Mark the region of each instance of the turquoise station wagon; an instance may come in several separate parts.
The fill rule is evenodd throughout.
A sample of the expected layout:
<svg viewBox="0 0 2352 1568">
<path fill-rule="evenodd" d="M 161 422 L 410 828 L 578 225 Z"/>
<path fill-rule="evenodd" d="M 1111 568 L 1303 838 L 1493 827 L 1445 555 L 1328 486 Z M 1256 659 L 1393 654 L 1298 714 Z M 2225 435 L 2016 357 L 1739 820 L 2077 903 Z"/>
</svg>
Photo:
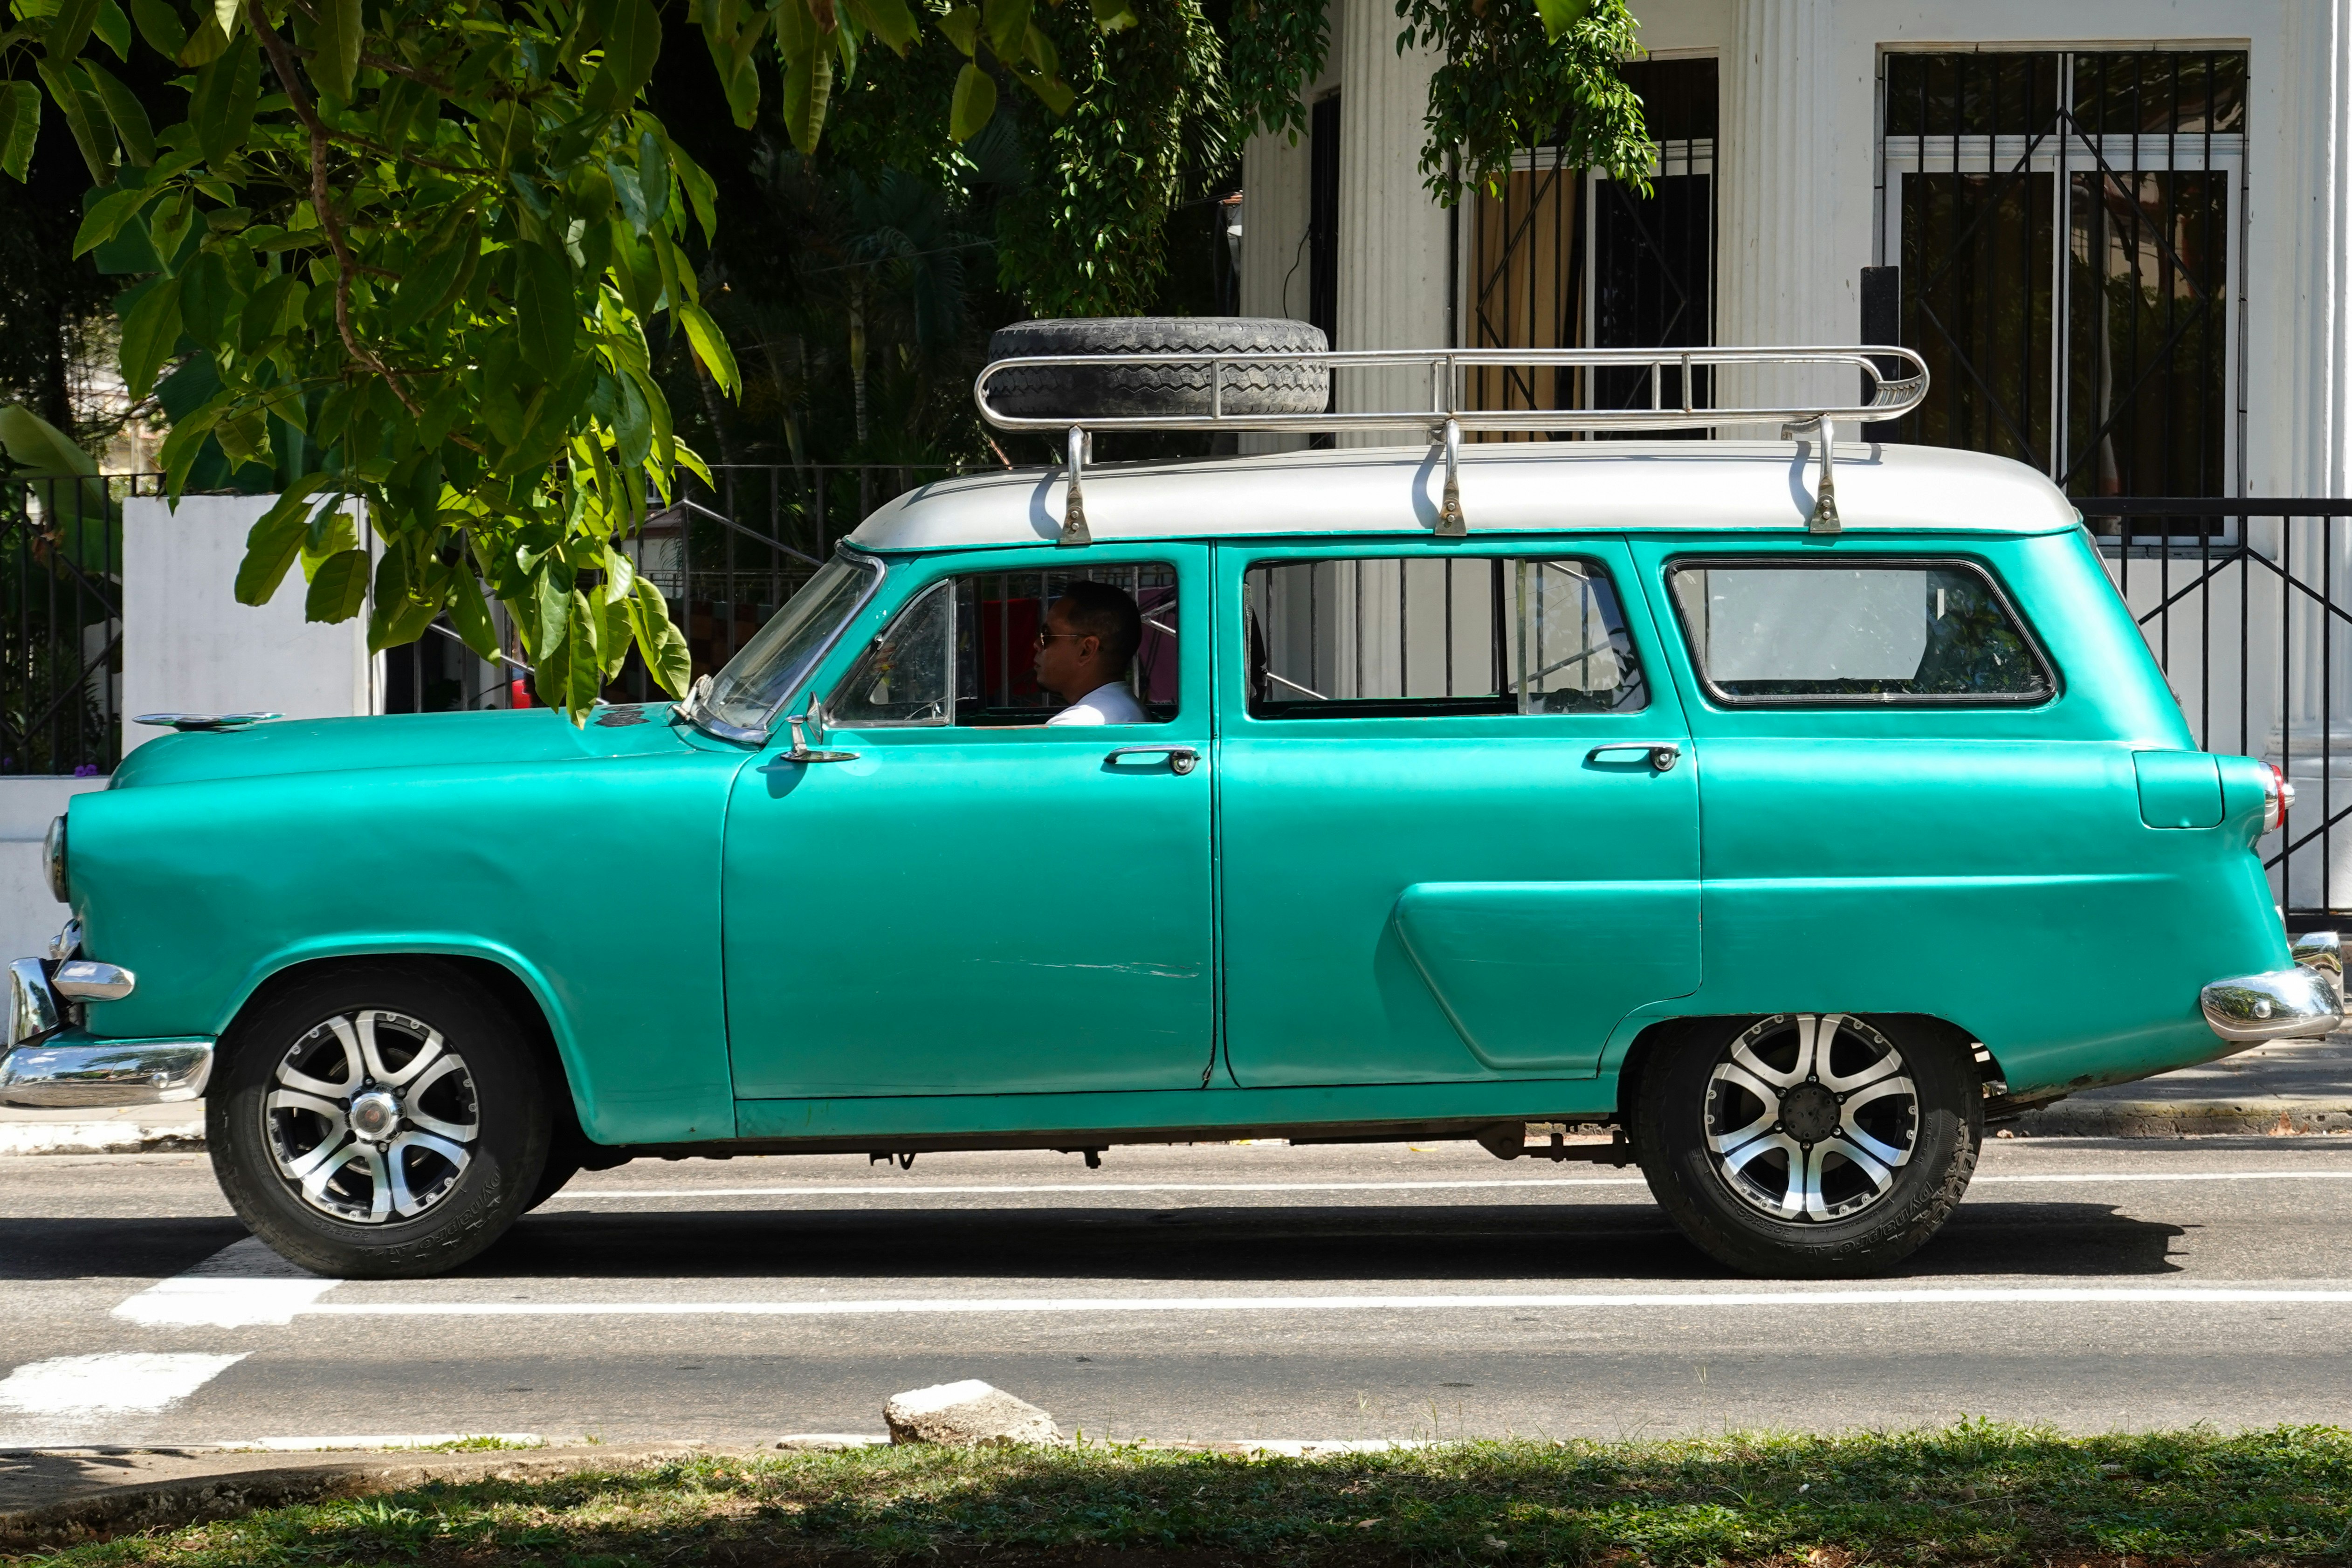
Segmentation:
<svg viewBox="0 0 2352 1568">
<path fill-rule="evenodd" d="M 1865 443 L 1838 447 L 1828 526 L 1817 441 L 1440 444 L 1089 467 L 1079 430 L 1068 463 L 928 484 L 876 510 L 719 675 L 683 703 L 603 707 L 580 729 L 544 710 L 224 725 L 155 739 L 61 818 L 48 853 L 73 919 L 47 958 L 16 963 L 0 1100 L 86 1106 L 206 1096 L 211 1157 L 240 1216 L 293 1262 L 334 1276 L 423 1275 L 471 1258 L 577 1172 L 649 1155 L 1037 1149 L 1268 1137 L 1307 1142 L 1475 1139 L 1498 1155 L 1631 1159 L 1693 1242 L 1736 1269 L 1804 1278 L 1883 1270 L 1930 1237 L 1966 1189 L 1986 1123 L 2084 1087 L 2134 1079 L 2340 1022 L 2333 937 L 2288 939 L 2253 845 L 2284 813 L 2284 781 L 2259 761 L 2201 753 L 2071 503 L 2042 476 L 1991 457 Z M 1136 607 L 1118 722 L 1060 724 L 1034 674 L 1054 605 L 1079 581 L 1110 585 Z M 577 896 L 567 858 L 586 846 L 642 866 L 626 913 Z M 595 825 L 554 844 L 532 824 Z"/>
</svg>

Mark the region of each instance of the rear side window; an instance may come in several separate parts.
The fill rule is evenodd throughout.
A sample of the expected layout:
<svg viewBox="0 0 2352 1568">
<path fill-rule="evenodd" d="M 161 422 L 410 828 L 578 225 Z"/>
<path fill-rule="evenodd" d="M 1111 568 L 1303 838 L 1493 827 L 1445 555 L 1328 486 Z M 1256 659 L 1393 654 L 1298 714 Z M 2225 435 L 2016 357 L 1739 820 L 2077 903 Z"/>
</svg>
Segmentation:
<svg viewBox="0 0 2352 1568">
<path fill-rule="evenodd" d="M 2048 699 L 2055 689 L 2049 668 L 2002 595 L 1983 571 L 1970 563 L 1922 561 L 1819 562 L 1747 558 L 1679 562 L 1668 569 L 1672 595 L 1703 681 L 1715 700 L 1732 705 L 1863 703 L 1956 705 L 2032 703 Z"/>
<path fill-rule="evenodd" d="M 1622 712 L 1647 707 L 1643 675 L 1610 579 L 1599 563 L 1576 558 L 1415 557 L 1361 556 L 1258 563 L 1248 568 L 1244 584 L 1250 714 L 1260 719 L 1323 719 Z"/>
</svg>

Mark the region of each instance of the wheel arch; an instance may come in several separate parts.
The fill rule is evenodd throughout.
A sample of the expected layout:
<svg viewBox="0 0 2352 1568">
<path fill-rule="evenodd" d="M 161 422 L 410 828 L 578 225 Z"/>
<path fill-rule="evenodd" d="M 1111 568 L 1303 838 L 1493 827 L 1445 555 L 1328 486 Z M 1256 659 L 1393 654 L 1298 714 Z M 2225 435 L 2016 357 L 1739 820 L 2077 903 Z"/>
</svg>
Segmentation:
<svg viewBox="0 0 2352 1568">
<path fill-rule="evenodd" d="M 1639 1091 L 1641 1075 L 1660 1052 L 1700 1029 L 1762 1017 L 1765 1014 L 1684 1015 L 1654 1020 L 1643 1026 L 1629 1043 L 1617 1070 L 1617 1112 L 1622 1124 L 1628 1125 Z M 1994 1094 L 1993 1087 L 2005 1081 L 1996 1053 L 1963 1026 L 1935 1014 L 1862 1012 L 1853 1015 L 1872 1023 L 1927 1035 L 1947 1044 L 1970 1060 L 1989 1099 Z"/>
<path fill-rule="evenodd" d="M 498 945 L 452 941 L 438 942 L 382 938 L 310 943 L 256 964 L 214 1031 L 226 1047 L 238 1024 L 284 988 L 323 972 L 342 972 L 421 962 L 441 965 L 475 982 L 499 1002 L 524 1032 L 537 1060 L 562 1092 L 551 1095 L 561 1123 L 576 1132 L 581 1125 L 580 1096 L 583 1077 L 565 1012 L 558 1005 L 545 976 L 520 954 Z"/>
</svg>

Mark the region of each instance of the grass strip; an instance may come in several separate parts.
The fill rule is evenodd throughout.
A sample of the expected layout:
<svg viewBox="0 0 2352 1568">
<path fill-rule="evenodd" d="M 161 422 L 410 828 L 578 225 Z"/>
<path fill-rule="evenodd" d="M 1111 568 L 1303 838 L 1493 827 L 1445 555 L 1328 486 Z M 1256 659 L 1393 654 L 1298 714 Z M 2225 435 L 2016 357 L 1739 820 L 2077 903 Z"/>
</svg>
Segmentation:
<svg viewBox="0 0 2352 1568">
<path fill-rule="evenodd" d="M 40 1553 L 45 1568 L 385 1564 L 490 1568 L 528 1563 L 593 1568 L 975 1561 L 1076 1564 L 1229 1562 L 1533 1564 L 2037 1564 L 2289 1562 L 2343 1557 L 2352 1546 L 2352 1431 L 2296 1426 L 2229 1436 L 2204 1430 L 2085 1437 L 1974 1420 L 1939 1430 L 1835 1436 L 1759 1435 L 1654 1442 L 1477 1442 L 1310 1461 L 1088 1444 L 1065 1448 L 883 1448 L 845 1453 L 699 1458 L 620 1473 L 457 1485 L 264 1511 L 241 1519 Z"/>
</svg>

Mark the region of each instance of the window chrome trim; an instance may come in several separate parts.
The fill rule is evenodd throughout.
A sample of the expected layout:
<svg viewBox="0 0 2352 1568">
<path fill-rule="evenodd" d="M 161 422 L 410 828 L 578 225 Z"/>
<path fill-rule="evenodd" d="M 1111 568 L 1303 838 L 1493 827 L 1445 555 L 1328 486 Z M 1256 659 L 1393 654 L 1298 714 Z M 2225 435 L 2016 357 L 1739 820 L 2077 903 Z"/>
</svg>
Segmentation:
<svg viewBox="0 0 2352 1568">
<path fill-rule="evenodd" d="M 1877 710 L 1895 708 L 2028 709 L 2053 703 L 2063 695 L 2063 684 L 2031 621 L 2020 612 L 1999 578 L 1985 563 L 1966 556 L 1859 554 L 1814 557 L 1762 552 L 1668 557 L 1664 565 L 1661 580 L 1691 668 L 1709 703 L 1729 710 L 1820 708 Z M 2016 694 L 1850 693 L 1738 695 L 1725 691 L 1708 672 L 1673 583 L 1677 573 L 1687 570 L 1761 568 L 1790 570 L 1955 569 L 1976 575 L 2017 631 L 2045 683 L 2041 691 Z"/>
</svg>

